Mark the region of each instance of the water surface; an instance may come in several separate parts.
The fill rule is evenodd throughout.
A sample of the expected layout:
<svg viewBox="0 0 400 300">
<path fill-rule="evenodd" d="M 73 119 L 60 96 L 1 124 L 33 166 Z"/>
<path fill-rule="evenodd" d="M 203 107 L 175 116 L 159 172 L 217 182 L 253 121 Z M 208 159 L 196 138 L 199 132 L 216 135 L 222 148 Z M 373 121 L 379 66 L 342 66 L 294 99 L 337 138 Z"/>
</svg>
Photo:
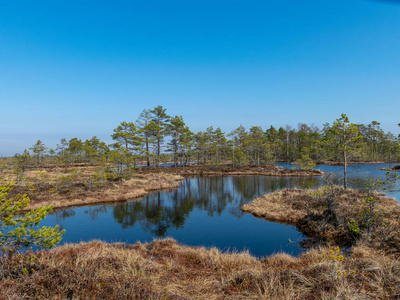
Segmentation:
<svg viewBox="0 0 400 300">
<path fill-rule="evenodd" d="M 47 225 L 59 225 L 67 230 L 61 243 L 67 243 L 93 240 L 98 239 L 110 242 L 121 242 L 134 243 L 138 241 L 149 242 L 156 238 L 172 237 L 181 243 L 194 246 L 215 246 L 222 250 L 249 250 L 251 254 L 260 257 L 283 251 L 296 255 L 301 251 L 298 241 L 303 239 L 302 234 L 297 231 L 295 227 L 282 224 L 269 222 L 244 213 L 240 210 L 241 206 L 264 194 L 284 188 L 315 188 L 324 184 L 324 177 L 301 178 L 297 177 L 235 176 L 225 177 L 200 177 L 184 179 L 179 188 L 173 191 L 163 191 L 150 194 L 139 200 L 121 203 L 72 208 L 61 210 L 50 215 L 40 224 Z M 385 173 L 379 168 L 392 166 L 395 164 L 363 164 L 349 166 L 349 186 L 357 188 L 364 188 L 365 179 L 371 177 L 383 177 Z M 342 178 L 343 167 L 322 165 L 316 166 L 323 171 L 337 173 L 336 180 Z M 400 195 L 398 189 L 387 193 L 391 196 L 400 199 Z M 285 167 L 294 167 L 286 163 L 279 163 Z"/>
</svg>

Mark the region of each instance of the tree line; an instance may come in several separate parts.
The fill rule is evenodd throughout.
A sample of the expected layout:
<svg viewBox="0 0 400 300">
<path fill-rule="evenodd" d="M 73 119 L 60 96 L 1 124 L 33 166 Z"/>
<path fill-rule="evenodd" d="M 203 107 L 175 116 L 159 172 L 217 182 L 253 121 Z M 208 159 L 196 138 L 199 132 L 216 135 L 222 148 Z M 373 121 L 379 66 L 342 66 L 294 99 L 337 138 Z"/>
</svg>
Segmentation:
<svg viewBox="0 0 400 300">
<path fill-rule="evenodd" d="M 22 167 L 30 165 L 41 165 L 47 163 L 66 165 L 77 163 L 86 163 L 95 165 L 111 163 L 118 168 L 134 167 L 138 165 L 157 166 L 169 162 L 176 166 L 185 166 L 194 161 L 208 165 L 219 165 L 229 163 L 235 166 L 251 164 L 272 164 L 278 160 L 319 162 L 323 161 L 341 161 L 347 165 L 348 161 L 397 161 L 400 157 L 400 137 L 382 130 L 379 122 L 375 121 L 365 125 L 351 123 L 345 114 L 331 123 L 325 123 L 322 128 L 300 122 L 296 129 L 288 125 L 277 128 L 271 125 L 266 131 L 260 126 L 253 126 L 248 129 L 241 125 L 229 133 L 223 132 L 221 128 L 211 126 L 194 134 L 186 124 L 182 116 L 169 116 L 164 106 L 158 106 L 152 109 L 144 109 L 136 121 L 122 122 L 114 129 L 111 135 L 114 143 L 110 144 L 101 141 L 95 136 L 84 141 L 76 137 L 69 140 L 63 138 L 55 149 L 48 149 L 40 139 L 28 150 L 14 156 L 14 162 Z"/>
</svg>

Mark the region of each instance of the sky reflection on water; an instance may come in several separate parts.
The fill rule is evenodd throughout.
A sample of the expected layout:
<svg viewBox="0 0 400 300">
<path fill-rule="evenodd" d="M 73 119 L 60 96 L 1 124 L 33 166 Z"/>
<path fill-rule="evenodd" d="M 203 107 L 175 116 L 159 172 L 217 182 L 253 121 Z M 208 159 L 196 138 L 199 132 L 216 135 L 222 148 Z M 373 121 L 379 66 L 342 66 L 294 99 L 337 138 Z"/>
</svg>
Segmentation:
<svg viewBox="0 0 400 300">
<path fill-rule="evenodd" d="M 229 177 L 200 177 L 184 179 L 180 187 L 175 191 L 151 193 L 142 199 L 124 203 L 90 206 L 64 209 L 54 213 L 40 224 L 45 225 L 59 225 L 67 230 L 61 243 L 79 242 L 98 239 L 110 242 L 121 242 L 134 243 L 138 241 L 149 242 L 156 238 L 172 237 L 181 243 L 196 246 L 215 246 L 223 250 L 241 250 L 248 249 L 251 254 L 261 257 L 277 252 L 283 251 L 296 255 L 301 251 L 298 243 L 288 244 L 289 239 L 293 241 L 299 241 L 303 239 L 302 235 L 292 226 L 269 222 L 255 217 L 249 214 L 245 214 L 240 210 L 241 206 L 264 194 L 284 188 L 315 188 L 324 184 L 324 177 L 303 178 L 293 177 L 237 176 Z M 366 177 L 383 177 L 385 173 L 381 168 L 393 166 L 394 164 L 362 164 L 349 166 L 349 186 L 363 189 Z M 324 172 L 337 173 L 336 178 L 340 178 L 344 167 L 321 165 L 316 166 Z M 400 199 L 399 189 L 387 193 L 391 196 Z M 277 164 L 286 167 L 293 167 L 287 163 Z"/>
</svg>

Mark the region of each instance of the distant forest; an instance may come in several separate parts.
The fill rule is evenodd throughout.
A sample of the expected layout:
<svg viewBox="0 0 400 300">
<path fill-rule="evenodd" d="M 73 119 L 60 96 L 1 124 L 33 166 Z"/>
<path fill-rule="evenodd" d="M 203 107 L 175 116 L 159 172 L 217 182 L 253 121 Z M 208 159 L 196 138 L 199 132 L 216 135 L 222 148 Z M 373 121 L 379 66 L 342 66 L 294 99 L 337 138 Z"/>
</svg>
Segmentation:
<svg viewBox="0 0 400 300">
<path fill-rule="evenodd" d="M 293 161 L 299 160 L 317 162 L 333 161 L 338 162 L 343 161 L 343 146 L 346 146 L 346 139 L 351 135 L 347 153 L 349 161 L 398 161 L 400 152 L 400 138 L 389 132 L 383 132 L 378 121 L 373 121 L 369 124 L 352 124 L 345 114 L 331 124 L 325 123 L 322 128 L 301 123 L 295 129 L 288 125 L 277 128 L 271 125 L 267 130 L 258 125 L 247 129 L 241 125 L 231 132 L 225 133 L 219 127 L 215 128 L 211 126 L 204 131 L 193 133 L 185 123 L 182 116 L 169 116 L 163 106 L 158 106 L 153 109 L 144 109 L 136 121 L 123 122 L 116 127 L 111 135 L 115 143 L 107 144 L 101 141 L 96 137 L 83 141 L 77 137 L 69 140 L 63 138 L 55 149 L 48 149 L 42 141 L 38 140 L 33 146 L 21 153 L 14 156 L 14 163 L 18 166 L 51 164 L 66 165 L 77 163 L 84 163 L 96 165 L 109 163 L 119 166 L 153 165 L 158 166 L 169 161 L 175 165 L 186 165 L 190 162 L 196 161 L 208 165 L 219 165 L 227 163 L 238 165 L 273 163 L 280 160 Z M 351 128 L 351 132 L 347 132 L 347 128 Z"/>
</svg>

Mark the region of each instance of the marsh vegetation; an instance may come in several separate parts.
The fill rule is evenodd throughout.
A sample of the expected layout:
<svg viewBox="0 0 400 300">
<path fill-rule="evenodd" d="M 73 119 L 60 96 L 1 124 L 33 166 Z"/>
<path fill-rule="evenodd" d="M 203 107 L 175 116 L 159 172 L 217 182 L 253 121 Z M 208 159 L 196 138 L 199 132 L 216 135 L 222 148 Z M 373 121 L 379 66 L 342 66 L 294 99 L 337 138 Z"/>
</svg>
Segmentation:
<svg viewBox="0 0 400 300">
<path fill-rule="evenodd" d="M 16 253 L 12 251 L 0 257 L 0 279 L 1 296 L 10 299 L 32 298 L 43 299 L 111 299 L 163 298 L 174 299 L 200 298 L 215 299 L 395 299 L 400 297 L 400 271 L 399 256 L 400 207 L 397 201 L 374 189 L 361 190 L 354 182 L 364 185 L 366 177 L 353 176 L 352 171 L 357 165 L 348 166 L 352 161 L 397 161 L 399 152 L 398 141 L 392 134 L 383 132 L 375 121 L 368 125 L 352 124 L 345 115 L 321 129 L 303 124 L 296 130 L 289 127 L 276 129 L 272 126 L 265 131 L 257 125 L 247 131 L 242 125 L 227 135 L 218 128 L 209 127 L 205 132 L 192 133 L 180 116 L 170 117 L 162 106 L 144 111 L 136 122 L 122 122 L 112 133 L 114 144 L 107 145 L 95 137 L 85 141 L 75 138 L 70 140 L 62 139 L 56 150 L 49 149 L 39 140 L 28 150 L 11 158 L 1 158 L 0 166 L 2 184 L 14 184 L 7 198 L 18 198 L 20 193 L 31 199 L 30 206 L 19 211 L 51 205 L 60 209 L 43 221 L 52 226 L 68 221 L 80 225 L 67 228 L 65 239 L 76 229 L 74 242 L 81 241 L 86 232 L 89 238 L 83 243 L 65 244 L 50 251 Z M 144 235 L 136 235 L 125 243 L 109 244 L 92 240 L 94 235 L 89 226 L 84 230 L 76 217 L 89 216 L 94 222 L 103 216 L 109 216 L 109 211 L 113 215 L 96 224 L 107 235 L 106 225 L 113 240 L 120 235 L 118 227 L 128 235 L 137 234 L 139 224 Z M 273 243 L 268 228 L 276 228 L 274 233 L 287 240 L 287 235 L 302 233 L 308 238 L 316 238 L 317 242 L 292 252 L 293 256 L 265 245 Z M 334 184 L 325 185 L 320 175 L 331 173 L 328 167 L 324 172 L 313 169 L 321 159 L 342 166 Z M 182 233 L 187 224 L 205 231 Z M 275 165 L 279 159 L 295 163 L 285 168 Z M 183 236 L 183 241 L 197 240 L 191 247 L 179 244 Z M 176 234 L 177 239 L 151 240 L 155 237 L 163 238 Z M 251 246 L 250 239 L 263 248 L 257 250 Z M 207 237 L 211 244 L 201 243 L 201 236 Z M 276 224 L 272 227 L 267 220 L 291 225 Z M 242 246 L 236 247 L 232 240 L 239 241 Z M 150 193 L 165 189 L 175 191 Z M 369 184 L 380 186 L 379 180 Z M 104 204 L 109 202 L 124 202 L 120 204 Z"/>
</svg>

